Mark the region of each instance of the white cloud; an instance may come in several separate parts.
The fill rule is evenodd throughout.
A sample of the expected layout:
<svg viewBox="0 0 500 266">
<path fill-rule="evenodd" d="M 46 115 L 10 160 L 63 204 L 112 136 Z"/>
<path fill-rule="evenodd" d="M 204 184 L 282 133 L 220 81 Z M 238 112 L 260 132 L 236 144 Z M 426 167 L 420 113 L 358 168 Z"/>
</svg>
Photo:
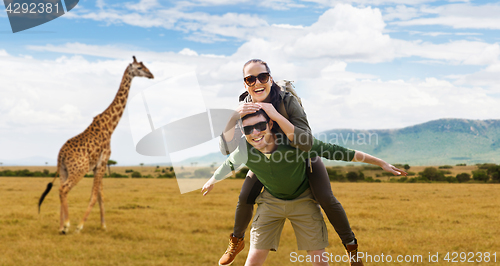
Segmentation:
<svg viewBox="0 0 500 266">
<path fill-rule="evenodd" d="M 380 10 L 375 8 L 356 8 L 350 5 L 339 4 L 320 15 L 317 21 L 310 26 L 279 24 L 270 25 L 263 19 L 253 15 L 230 13 L 215 15 L 200 12 L 187 13 L 172 9 L 157 11 L 170 19 L 172 27 L 188 31 L 189 39 L 204 42 L 211 42 L 221 40 L 218 36 L 236 37 L 245 41 L 232 57 L 237 58 L 261 58 L 282 64 L 289 62 L 306 60 L 323 67 L 327 65 L 329 60 L 340 60 L 346 62 L 367 62 L 372 63 L 389 62 L 397 58 L 408 57 L 421 57 L 414 62 L 474 65 L 490 65 L 499 61 L 500 49 L 498 44 L 489 44 L 482 41 L 471 41 L 461 40 L 438 44 L 427 42 L 395 39 L 384 33 L 386 24 Z M 74 43 L 61 46 L 28 46 L 33 50 L 86 54 L 115 58 L 119 58 L 122 54 L 132 49 L 111 46 L 95 47 Z M 422 8 L 418 11 L 426 14 L 451 12 L 452 6 L 459 10 L 463 5 L 447 5 L 443 9 L 426 7 Z M 142 52 L 137 50 L 147 58 L 172 57 L 172 53 Z M 414 13 L 414 9 L 401 5 L 390 11 L 396 14 L 399 9 L 404 13 Z M 448 34 L 447 32 L 412 32 L 416 34 L 438 36 Z M 183 50 L 179 55 L 196 55 L 197 51 Z M 298 73 L 293 66 L 287 69 L 292 73 Z M 313 75 L 311 70 L 302 75 L 306 77 Z M 142 23 L 146 25 L 154 21 L 145 19 Z M 258 39 L 254 33 L 261 32 Z M 159 24 L 165 25 L 160 19 Z M 133 16 L 143 16 L 137 13 Z M 120 21 L 124 17 L 118 16 Z"/>
<path fill-rule="evenodd" d="M 455 75 L 449 78 L 456 81 L 453 82 L 458 85 L 467 85 L 477 87 L 482 87 L 487 91 L 492 94 L 496 94 L 500 93 L 500 63 L 495 63 L 477 72 L 461 75 Z"/>
<path fill-rule="evenodd" d="M 249 0 L 196 0 L 189 3 L 192 5 L 212 6 L 214 5 L 218 6 L 225 5 L 236 5 L 248 2 L 253 2 Z"/>
<path fill-rule="evenodd" d="M 123 23 L 134 26 L 145 27 L 168 27 L 169 23 L 168 19 L 163 19 L 156 17 L 151 16 L 150 14 L 146 15 L 142 15 L 137 13 L 133 13 L 123 14 L 119 12 L 112 10 L 108 11 L 102 10 L 101 11 L 89 13 L 81 14 L 77 13 L 79 12 L 68 13 L 68 17 L 67 15 L 66 18 L 70 18 L 87 19 L 98 21 L 102 21 L 106 22 L 110 24 L 116 24 Z"/>
<path fill-rule="evenodd" d="M 158 2 L 158 0 L 140 0 L 139 3 L 129 3 L 131 2 L 125 3 L 126 8 L 140 12 L 146 12 L 151 10 L 151 9 L 160 7 L 160 5 Z"/>
<path fill-rule="evenodd" d="M 296 80 L 296 88 L 303 101 L 311 125 L 314 132 L 335 128 L 397 128 L 446 117 L 453 117 L 477 119 L 493 118 L 500 110 L 497 100 L 487 94 L 497 87 L 500 67 L 493 65 L 482 72 L 481 76 L 490 73 L 491 83 L 473 84 L 483 79 L 472 75 L 456 77 L 453 83 L 447 80 L 430 77 L 424 80 L 392 80 L 382 81 L 375 76 L 347 71 L 349 63 L 343 61 L 321 60 L 301 60 L 297 62 L 288 62 L 289 58 L 281 59 L 272 57 L 268 61 L 275 78 Z M 111 59 L 91 62 L 79 56 L 61 57 L 53 61 L 31 59 L 9 56 L 4 60 L 11 67 L 0 74 L 0 78 L 5 81 L 0 98 L 0 131 L 3 139 L 19 145 L 33 131 L 48 137 L 43 141 L 53 143 L 39 151 L 26 149 L 24 151 L 56 158 L 58 147 L 67 139 L 79 133 L 90 123 L 92 118 L 107 107 L 116 92 L 124 69 L 131 59 Z M 224 58 L 208 58 L 198 55 L 183 55 L 175 53 L 153 54 L 136 56 L 155 74 L 155 80 L 135 79 L 132 85 L 131 96 L 161 80 L 179 75 L 196 67 L 205 100 L 213 107 L 235 107 L 238 94 L 243 90 L 241 68 L 249 55 L 238 54 Z M 132 160 L 150 162 L 159 159 L 136 157 L 128 127 L 127 121 L 120 123 L 113 141 L 114 158 L 123 163 Z M 80 49 L 88 49 L 87 53 L 92 53 L 96 50 L 111 51 L 114 47 L 88 47 L 79 44 Z M 120 58 L 127 58 L 133 52 L 123 49 Z M 20 152 L 13 157 L 23 157 Z M 27 75 L 31 79 L 22 79 Z"/>
<path fill-rule="evenodd" d="M 324 59 L 341 60 L 348 62 L 389 62 L 397 58 L 416 56 L 424 59 L 420 62 L 431 61 L 440 61 L 447 64 L 484 65 L 492 64 L 499 61 L 500 50 L 498 44 L 489 44 L 484 42 L 460 40 L 437 44 L 429 42 L 415 41 L 406 41 L 398 39 L 394 39 L 383 33 L 386 27 L 379 9 L 365 8 L 357 8 L 347 5 L 337 5 L 336 7 L 327 11 L 320 16 L 317 22 L 308 27 L 279 29 L 275 26 L 269 34 L 258 39 L 253 39 L 243 44 L 236 54 L 257 57 L 271 58 L 279 62 L 284 62 L 292 60 L 320 60 Z M 445 33 L 431 33 L 425 33 L 437 36 Z"/>
<path fill-rule="evenodd" d="M 287 29 L 304 29 L 304 26 L 300 25 L 281 24 L 272 24 L 273 27 L 275 27 Z"/>
<path fill-rule="evenodd" d="M 252 33 L 249 29 L 268 26 L 265 20 L 255 15 L 241 14 L 229 12 L 221 15 L 213 15 L 203 12 L 186 12 L 177 7 L 171 8 L 165 8 L 159 7 L 157 1 L 144 0 L 137 4 L 130 4 L 126 5 L 127 9 L 122 9 L 106 7 L 97 11 L 93 11 L 82 9 L 70 13 L 64 18 L 77 19 L 87 19 L 105 22 L 109 24 L 126 24 L 139 27 L 149 28 L 156 27 L 185 32 L 191 34 L 190 40 L 198 40 L 201 42 L 207 42 L 224 41 L 224 37 L 232 37 L 240 39 L 246 39 Z M 139 13 L 131 13 L 130 9 L 141 12 Z"/>
<path fill-rule="evenodd" d="M 486 70 L 488 72 L 500 72 L 500 63 L 495 63 L 497 64 L 493 64 L 487 67 Z"/>
<path fill-rule="evenodd" d="M 402 22 L 395 22 L 394 24 L 401 26 L 412 26 L 435 25 L 443 25 L 458 29 L 468 28 L 481 29 L 493 29 L 497 30 L 500 29 L 500 18 L 482 18 L 482 19 L 466 17 L 452 16 L 445 16 L 447 17 L 432 18 L 428 18 L 416 19 L 408 21 Z"/>
<path fill-rule="evenodd" d="M 198 53 L 188 48 L 185 48 L 178 53 L 182 55 L 194 56 L 198 56 Z"/>
<path fill-rule="evenodd" d="M 464 32 L 435 32 L 427 31 L 429 32 L 419 31 L 409 31 L 410 34 L 413 35 L 431 36 L 434 37 L 447 35 L 452 36 L 450 35 L 461 36 L 480 36 L 484 35 L 482 33 Z"/>
<path fill-rule="evenodd" d="M 82 117 L 82 113 L 87 114 L 92 105 L 100 105 L 100 99 L 96 99 L 91 94 L 106 95 L 106 92 L 99 91 L 98 87 L 106 87 L 106 81 L 98 81 L 106 73 L 117 71 L 110 65 L 89 63 L 81 57 L 66 58 L 62 57 L 55 61 L 41 61 L 19 57 L 9 57 L 3 61 L 9 63 L 9 68 L 2 72 L 5 87 L 2 90 L 2 105 L 8 107 L 1 112 L 6 114 L 0 121 L 0 127 L 4 129 L 17 129 L 24 130 L 28 128 L 51 130 L 55 128 L 69 128 L 80 127 L 89 122 L 90 117 Z M 81 105 L 73 105 L 77 101 Z M 29 79 L 21 78 L 28 75 Z M 106 70 L 106 66 L 111 67 Z"/>
<path fill-rule="evenodd" d="M 485 19 L 499 19 L 491 16 L 492 12 L 485 12 L 490 8 L 495 9 L 498 5 L 487 5 L 474 7 L 471 13 L 467 12 L 471 4 L 457 4 L 434 7 L 425 6 L 419 9 L 401 4 L 394 7 L 385 8 L 383 17 L 379 9 L 370 7 L 358 8 L 344 4 L 336 4 L 334 8 L 328 9 L 310 26 L 283 24 L 270 24 L 261 17 L 254 15 L 231 13 L 216 15 L 200 12 L 186 12 L 177 7 L 152 11 L 142 14 L 116 10 L 103 10 L 93 13 L 82 13 L 74 16 L 113 23 L 123 23 L 143 27 L 161 27 L 185 32 L 187 40 L 205 43 L 227 41 L 234 38 L 244 42 L 238 50 L 237 55 L 272 58 L 280 62 L 292 58 L 297 59 L 320 60 L 324 58 L 349 62 L 389 62 L 397 58 L 415 56 L 425 58 L 419 62 L 438 60 L 451 64 L 487 65 L 498 61 L 498 46 L 473 39 L 469 41 L 461 40 L 438 44 L 419 41 L 410 42 L 391 38 L 387 33 L 385 20 L 393 20 L 390 25 L 409 25 L 419 20 L 434 19 L 442 19 L 448 17 L 457 17 L 474 20 L 477 25 Z M 412 34 L 420 34 L 424 36 L 439 36 L 459 33 L 437 32 L 423 32 L 413 31 Z M 415 18 L 423 14 L 439 16 L 436 18 Z M 227 4 L 224 0 L 216 4 Z M 203 1 L 196 4 L 207 4 Z M 257 37 L 254 32 L 260 33 Z"/>
<path fill-rule="evenodd" d="M 488 95 L 488 90 L 479 87 L 473 88 L 456 85 L 448 81 L 430 77 L 423 80 L 412 80 L 408 81 L 398 80 L 383 81 L 376 79 L 356 79 L 348 81 L 344 79 L 332 79 L 324 80 L 320 85 L 313 88 L 308 88 L 308 94 L 303 101 L 311 125 L 314 132 L 318 132 L 334 128 L 384 129 L 391 128 L 399 128 L 441 118 L 498 119 L 495 113 L 499 112 L 500 108 L 496 99 Z M 337 76 L 345 76 L 343 72 L 337 72 Z"/>
<path fill-rule="evenodd" d="M 96 7 L 100 8 L 100 9 L 104 8 L 106 4 L 105 4 L 104 0 L 96 0 Z"/>
<path fill-rule="evenodd" d="M 462 28 L 495 28 L 498 24 L 498 4 L 475 6 L 468 4 L 447 5 L 439 7 L 418 5 L 432 1 L 404 0 L 315 1 L 332 8 L 322 12 L 313 24 L 304 24 L 302 20 L 281 22 L 277 19 L 270 20 L 264 15 L 241 14 L 230 12 L 211 14 L 207 12 L 194 12 L 189 8 L 207 5 L 232 5 L 247 4 L 256 8 L 275 9 L 302 8 L 302 4 L 310 1 L 295 2 L 284 0 L 269 2 L 214 0 L 184 1 L 176 3 L 174 8 L 161 7 L 161 2 L 150 0 L 114 5 L 99 0 L 95 3 L 100 10 L 89 11 L 80 6 L 63 17 L 94 20 L 110 24 L 124 24 L 144 28 L 163 28 L 182 32 L 186 39 L 201 42 L 237 41 L 242 43 L 234 54 L 225 56 L 201 53 L 195 49 L 180 47 L 174 51 L 156 52 L 128 45 L 93 45 L 77 42 L 55 45 L 30 45 L 24 55 L 15 54 L 7 48 L 0 50 L 0 57 L 3 63 L 9 66 L 0 72 L 0 78 L 3 82 L 0 94 L 0 158 L 18 158 L 33 154 L 56 158 L 57 152 L 64 141 L 79 133 L 90 124 L 92 117 L 103 111 L 115 95 L 124 70 L 133 54 L 155 74 L 155 80 L 134 79 L 130 97 L 159 81 L 176 76 L 196 68 L 204 99 L 208 107 L 235 107 L 238 94 L 243 91 L 242 66 L 249 58 L 262 58 L 269 63 L 274 78 L 295 80 L 296 88 L 303 101 L 309 120 L 314 132 L 335 128 L 398 128 L 441 118 L 451 117 L 477 119 L 498 119 L 500 82 L 500 44 L 483 41 L 456 40 L 458 36 L 470 37 L 480 35 L 472 30 L 458 32 L 451 29 L 455 23 Z M 425 64 L 440 64 L 444 68 L 451 64 L 481 66 L 481 70 L 472 73 L 402 79 L 391 78 L 390 74 L 383 80 L 374 75 L 353 72 L 349 67 L 352 62 L 391 62 L 396 58 L 407 58 Z M 158 162 L 156 158 L 137 157 L 128 127 L 128 121 L 125 116 L 116 131 L 112 141 L 113 157 L 121 163 Z M 450 30 L 415 31 L 411 33 L 426 36 L 454 35 L 454 41 L 438 43 L 391 38 L 386 23 L 392 26 L 435 25 L 450 26 Z M 397 6 L 380 9 L 365 6 L 397 2 Z M 68 55 L 52 59 L 39 60 L 36 52 L 44 53 L 44 58 L 50 58 L 51 53 Z M 346 3 L 360 3 L 359 8 Z M 373 63 L 372 68 L 384 67 Z M 407 66 L 400 62 L 402 70 Z"/>
<path fill-rule="evenodd" d="M 499 78 L 500 67 L 496 64 L 489 67 L 479 73 L 455 77 L 454 81 L 429 77 L 423 80 L 392 80 L 382 81 L 375 76 L 347 71 L 349 63 L 343 61 L 321 60 L 304 60 L 293 62 L 271 58 L 269 64 L 276 78 L 295 79 L 297 91 L 303 100 L 309 120 L 314 132 L 335 128 L 397 128 L 446 117 L 453 117 L 477 119 L 492 118 L 500 112 L 500 108 L 496 99 L 489 95 L 494 88 L 498 90 Z M 131 59 L 110 59 L 91 62 L 79 56 L 61 57 L 55 60 L 38 60 L 6 55 L 2 60 L 11 66 L 0 74 L 4 84 L 0 101 L 0 126 L 3 139 L 19 144 L 31 132 L 38 132 L 41 136 L 51 135 L 44 141 L 53 143 L 39 154 L 55 158 L 59 146 L 67 139 L 79 133 L 90 124 L 92 117 L 101 112 L 107 107 L 117 90 L 123 71 Z M 132 85 L 131 96 L 163 79 L 176 76 L 197 67 L 198 78 L 206 101 L 213 107 L 235 107 L 238 94 L 242 91 L 241 69 L 248 56 L 237 54 L 230 57 L 209 59 L 199 55 L 183 55 L 175 53 L 153 54 L 143 53 L 148 56 L 136 55 L 155 74 L 155 80 L 135 79 Z M 122 122 L 117 129 L 113 151 L 129 149 L 134 152 L 127 122 Z M 118 49 L 111 47 L 93 47 L 80 44 L 76 46 L 92 54 L 94 50 L 110 51 Z M 127 58 L 133 52 L 122 49 L 120 58 Z M 121 162 L 128 161 L 115 152 L 114 158 Z M 124 153 L 123 156 L 137 158 L 132 154 Z M 482 79 L 489 74 L 489 83 Z M 67 49 L 73 50 L 70 44 Z M 152 158 L 143 161 L 149 162 Z"/>
<path fill-rule="evenodd" d="M 385 24 L 382 19 L 381 13 L 378 9 L 366 8 L 361 9 L 355 8 L 349 5 L 337 5 L 334 9 L 330 9 L 320 16 L 317 22 L 306 29 L 302 36 L 298 37 L 295 43 L 285 48 L 285 50 L 288 54 L 306 58 L 335 57 L 344 59 L 378 62 L 392 58 L 390 39 L 388 35 L 382 34 Z M 365 44 L 370 42 L 370 46 Z"/>
<path fill-rule="evenodd" d="M 483 35 L 482 33 L 478 33 L 464 32 L 459 32 L 454 34 L 457 34 L 455 35 L 462 36 L 479 36 Z"/>
<path fill-rule="evenodd" d="M 67 43 L 63 45 L 54 45 L 48 44 L 44 46 L 28 45 L 27 49 L 35 51 L 44 52 L 50 52 L 68 54 L 73 54 L 86 55 L 97 56 L 107 58 L 116 58 L 114 59 L 129 57 L 133 55 L 143 54 L 147 54 L 149 56 L 159 56 L 151 53 L 140 51 L 140 48 L 135 49 L 128 47 L 128 49 L 124 47 L 120 47 L 113 45 L 107 45 L 101 46 L 95 45 L 91 45 L 75 42 L 73 43 Z M 169 54 L 168 52 L 163 54 Z M 174 54 L 171 51 L 170 54 Z"/>
<path fill-rule="evenodd" d="M 417 8 L 413 7 L 408 7 L 404 5 L 398 5 L 395 7 L 388 7 L 384 9 L 384 16 L 383 16 L 385 21 L 390 21 L 398 19 L 399 20 L 408 20 L 417 17 L 421 16 L 421 13 Z"/>
<path fill-rule="evenodd" d="M 304 0 L 304 2 L 308 2 L 315 3 L 321 6 L 328 7 L 333 7 L 339 4 L 353 4 L 363 6 L 376 6 L 393 4 L 400 5 L 417 5 L 427 3 L 435 2 L 435 0 Z"/>
<path fill-rule="evenodd" d="M 424 32 L 426 33 L 421 33 L 421 35 L 426 36 L 431 36 L 433 37 L 446 35 L 450 35 L 453 33 L 445 32 Z"/>
<path fill-rule="evenodd" d="M 128 47 L 126 46 L 106 45 L 102 46 L 96 45 L 90 45 L 76 42 L 74 43 L 67 43 L 63 45 L 52 45 L 50 44 L 42 46 L 28 45 L 27 49 L 40 52 L 49 52 L 76 55 L 84 55 L 115 59 L 125 60 L 134 55 L 139 59 L 146 61 L 161 60 L 171 62 L 182 62 L 185 64 L 193 64 L 196 62 L 210 61 L 216 58 L 223 58 L 226 56 L 210 54 L 200 54 L 198 58 L 186 57 L 186 55 L 198 55 L 197 52 L 188 48 L 182 50 L 178 53 L 172 52 L 156 52 L 144 51 L 139 48 Z"/>
<path fill-rule="evenodd" d="M 286 62 L 292 60 L 336 60 L 370 62 L 379 62 L 391 60 L 396 56 L 394 47 L 389 36 L 382 33 L 385 25 L 379 9 L 366 8 L 360 9 L 347 5 L 337 5 L 336 7 L 325 12 L 319 17 L 318 21 L 307 27 L 280 27 L 272 26 L 266 30 L 260 30 L 263 34 L 257 38 L 251 39 L 243 44 L 238 50 L 235 55 L 245 56 L 249 58 L 257 57 L 280 62 Z"/>
<path fill-rule="evenodd" d="M 392 38 L 385 33 L 385 24 L 380 10 L 368 7 L 364 8 L 356 8 L 349 5 L 339 4 L 323 13 L 312 26 L 291 26 L 287 24 L 268 25 L 266 21 L 254 16 L 230 13 L 214 16 L 203 13 L 192 14 L 182 13 L 177 13 L 171 10 L 163 12 L 171 12 L 186 20 L 175 27 L 180 27 L 194 33 L 190 34 L 190 39 L 205 42 L 209 42 L 219 40 L 217 36 L 239 36 L 239 38 L 251 38 L 245 41 L 233 56 L 240 58 L 251 58 L 255 57 L 282 63 L 294 60 L 341 60 L 347 62 L 390 62 L 396 58 L 409 57 L 421 57 L 420 62 L 439 62 L 449 64 L 488 65 L 498 61 L 500 52 L 498 44 L 490 44 L 480 41 L 472 41 L 460 40 L 437 44 L 429 42 L 415 41 L 406 41 Z M 71 44 L 71 50 L 64 46 L 53 47 L 49 45 L 42 47 L 29 46 L 33 49 L 58 52 L 78 53 L 91 50 L 93 55 L 118 58 L 118 54 L 123 54 L 123 49 L 112 47 L 85 47 L 75 49 L 79 44 Z M 435 36 L 449 34 L 445 32 L 412 32 L 414 33 Z M 142 53 L 148 56 L 172 56 L 167 53 Z M 424 9 L 424 13 L 438 12 L 438 9 Z M 258 39 L 253 35 L 244 32 L 261 32 Z M 253 24 L 245 23 L 254 18 Z M 174 16 L 170 16 L 174 21 L 178 19 Z M 207 22 L 206 26 L 197 22 Z M 319 65 L 324 66 L 324 62 Z"/>
<path fill-rule="evenodd" d="M 500 47 L 498 43 L 460 40 L 440 43 L 395 39 L 386 34 L 385 19 L 400 20 L 415 18 L 415 12 L 442 15 L 445 11 L 427 7 L 418 11 L 406 6 L 397 7 L 389 12 L 370 7 L 356 8 L 350 5 L 340 4 L 326 11 L 311 26 L 282 24 L 270 24 L 260 16 L 231 13 L 216 15 L 201 12 L 191 13 L 173 9 L 144 14 L 104 9 L 94 13 L 78 13 L 77 17 L 113 23 L 122 23 L 146 27 L 161 27 L 183 31 L 192 38 L 202 41 L 217 41 L 234 37 L 243 42 L 234 54 L 226 56 L 202 54 L 194 49 L 186 48 L 172 52 L 154 52 L 126 45 L 92 45 L 76 42 L 59 45 L 27 45 L 29 51 L 69 54 L 53 60 L 40 60 L 30 56 L 12 56 L 5 50 L 0 50 L 1 61 L 10 66 L 0 72 L 0 79 L 4 80 L 0 97 L 0 131 L 4 139 L 16 139 L 16 134 L 28 136 L 27 132 L 39 132 L 44 136 L 52 134 L 52 143 L 65 140 L 84 129 L 95 115 L 105 109 L 116 92 L 122 74 L 133 54 L 147 65 L 155 76 L 155 80 L 138 79 L 134 80 L 131 96 L 154 83 L 196 68 L 204 98 L 211 107 L 235 107 L 237 97 L 243 90 L 241 75 L 242 66 L 249 58 L 261 58 L 268 62 L 274 78 L 295 80 L 298 91 L 303 100 L 309 120 L 315 132 L 335 128 L 397 128 L 446 117 L 454 117 L 478 119 L 494 118 L 500 111 L 497 99 L 492 95 L 500 91 Z M 351 62 L 388 62 L 405 57 L 414 57 L 422 63 L 482 66 L 483 69 L 474 73 L 404 80 L 390 78 L 383 80 L 376 76 L 348 71 Z M 116 130 L 121 142 L 126 140 L 127 130 L 125 122 Z M 136 8 L 145 10 L 155 2 L 140 2 Z M 91 61 L 82 56 L 98 56 L 100 60 Z M 418 34 L 448 34 L 436 31 Z M 59 143 L 50 152 L 55 157 Z M 256 38 L 255 32 L 263 33 Z M 397 16 L 398 8 L 402 13 Z"/>
<path fill-rule="evenodd" d="M 186 1 L 183 1 L 177 4 L 178 7 L 183 7 L 183 8 L 187 7 L 202 6 L 226 6 L 247 5 L 251 7 L 255 7 L 264 8 L 275 10 L 287 10 L 293 8 L 302 8 L 306 7 L 302 4 L 298 4 L 297 1 L 291 0 L 273 0 L 263 1 L 241 0 L 195 0 L 190 2 Z"/>
<path fill-rule="evenodd" d="M 293 8 L 303 8 L 306 6 L 302 4 L 297 4 L 295 1 L 291 0 L 269 0 L 267 1 L 263 1 L 259 2 L 259 5 L 263 7 L 272 9 L 277 10 L 287 10 Z"/>
<path fill-rule="evenodd" d="M 431 15 L 436 15 L 436 17 L 431 17 L 411 19 L 406 21 L 399 21 L 391 22 L 391 24 L 401 26 L 441 25 L 448 26 L 457 29 L 500 29 L 500 6 L 497 2 L 496 4 L 487 4 L 478 6 L 470 4 L 454 4 L 435 7 L 426 7 L 421 9 L 421 12 Z"/>
<path fill-rule="evenodd" d="M 465 41 L 456 41 L 440 44 L 436 44 L 425 42 L 407 42 L 403 41 L 399 42 L 399 50 L 402 56 L 417 56 L 429 59 L 443 60 L 452 64 L 477 65 L 489 65 L 498 62 L 500 58 L 500 46 L 497 44 L 491 44 L 480 42 Z"/>
<path fill-rule="evenodd" d="M 0 95 L 0 158 L 21 158 L 33 155 L 56 158 L 58 150 L 66 140 L 80 133 L 92 122 L 92 118 L 106 109 L 113 99 L 118 90 L 125 68 L 132 62 L 131 51 L 122 51 L 122 56 L 115 55 L 118 59 L 108 59 L 91 62 L 80 56 L 67 57 L 62 56 L 54 60 L 46 60 L 28 59 L 22 56 L 2 56 L 2 62 L 10 66 L 0 73 L 3 84 Z M 138 60 L 143 61 L 155 76 L 154 80 L 139 78 L 133 80 L 129 98 L 135 95 L 146 88 L 165 79 L 177 76 L 193 70 L 194 64 L 189 65 L 182 57 L 191 57 L 169 53 L 153 60 L 144 60 L 143 56 L 136 54 Z M 115 152 L 113 158 L 118 158 L 121 163 L 160 162 L 166 158 L 148 158 L 137 155 L 130 134 L 125 113 L 115 132 L 112 142 L 112 148 Z M 80 44 L 74 47 L 86 49 L 89 54 L 97 48 Z M 102 47 L 106 51 L 111 52 L 113 47 Z M 198 56 L 197 60 L 203 62 L 206 57 Z M 219 58 L 210 58 L 210 62 L 216 62 Z M 69 44 L 67 49 L 72 50 Z"/>
</svg>

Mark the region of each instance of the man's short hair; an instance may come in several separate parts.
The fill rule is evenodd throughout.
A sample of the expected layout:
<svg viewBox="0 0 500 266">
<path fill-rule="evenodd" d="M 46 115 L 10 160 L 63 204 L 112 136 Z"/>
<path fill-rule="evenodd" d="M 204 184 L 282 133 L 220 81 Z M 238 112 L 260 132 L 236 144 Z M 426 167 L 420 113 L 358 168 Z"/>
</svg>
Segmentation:
<svg viewBox="0 0 500 266">
<path fill-rule="evenodd" d="M 242 123 L 245 119 L 247 119 L 251 117 L 262 115 L 263 115 L 266 120 L 266 122 L 268 122 L 269 124 L 270 119 L 266 112 L 262 109 L 259 109 L 259 110 L 253 113 L 248 114 L 241 118 Z"/>
</svg>

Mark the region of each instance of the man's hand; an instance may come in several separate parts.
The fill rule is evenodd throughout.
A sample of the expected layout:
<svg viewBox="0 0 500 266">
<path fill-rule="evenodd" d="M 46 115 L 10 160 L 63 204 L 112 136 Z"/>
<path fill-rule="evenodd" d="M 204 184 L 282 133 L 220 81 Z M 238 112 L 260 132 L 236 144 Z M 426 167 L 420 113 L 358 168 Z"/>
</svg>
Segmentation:
<svg viewBox="0 0 500 266">
<path fill-rule="evenodd" d="M 213 188 L 214 186 L 215 180 L 213 177 L 209 179 L 204 185 L 201 191 L 203 194 L 203 196 L 207 195 Z"/>
<path fill-rule="evenodd" d="M 390 172 L 394 174 L 395 175 L 400 175 L 407 176 L 407 172 L 404 171 L 393 166 L 393 165 L 386 163 L 382 166 L 382 169 L 388 172 Z"/>
<path fill-rule="evenodd" d="M 355 162 L 361 162 L 370 164 L 378 166 L 382 168 L 382 169 L 395 175 L 402 175 L 407 176 L 406 172 L 402 170 L 397 168 L 381 159 L 360 151 L 355 151 L 355 153 L 354 157 L 352 161 Z"/>
</svg>

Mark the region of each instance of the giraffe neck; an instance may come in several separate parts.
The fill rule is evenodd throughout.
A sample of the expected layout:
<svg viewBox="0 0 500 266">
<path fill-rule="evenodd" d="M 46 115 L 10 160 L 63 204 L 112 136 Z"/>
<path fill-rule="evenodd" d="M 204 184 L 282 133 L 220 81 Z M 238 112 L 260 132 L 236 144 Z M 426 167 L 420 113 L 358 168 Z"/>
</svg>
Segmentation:
<svg viewBox="0 0 500 266">
<path fill-rule="evenodd" d="M 118 124 L 125 109 L 130 89 L 133 76 L 129 73 L 129 68 L 127 68 L 124 74 L 121 82 L 120 87 L 113 101 L 106 110 L 95 118 L 95 120 L 98 119 L 100 125 L 106 127 L 110 134 L 112 133 Z"/>
</svg>

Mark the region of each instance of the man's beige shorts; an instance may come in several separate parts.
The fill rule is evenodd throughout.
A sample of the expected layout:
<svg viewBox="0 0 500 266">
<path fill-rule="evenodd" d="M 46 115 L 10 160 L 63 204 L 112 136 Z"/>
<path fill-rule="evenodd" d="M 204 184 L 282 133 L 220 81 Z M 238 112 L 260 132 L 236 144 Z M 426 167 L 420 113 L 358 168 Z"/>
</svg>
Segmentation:
<svg viewBox="0 0 500 266">
<path fill-rule="evenodd" d="M 308 189 L 297 198 L 292 200 L 283 200 L 276 198 L 265 190 L 257 197 L 256 202 L 258 206 L 252 225 L 250 242 L 251 248 L 258 249 L 267 249 L 276 251 L 278 248 L 281 234 L 286 218 L 290 220 L 296 236 L 297 244 L 299 250 L 319 250 L 328 246 L 328 235 L 326 227 L 319 204 L 313 198 L 310 189 Z"/>
</svg>

